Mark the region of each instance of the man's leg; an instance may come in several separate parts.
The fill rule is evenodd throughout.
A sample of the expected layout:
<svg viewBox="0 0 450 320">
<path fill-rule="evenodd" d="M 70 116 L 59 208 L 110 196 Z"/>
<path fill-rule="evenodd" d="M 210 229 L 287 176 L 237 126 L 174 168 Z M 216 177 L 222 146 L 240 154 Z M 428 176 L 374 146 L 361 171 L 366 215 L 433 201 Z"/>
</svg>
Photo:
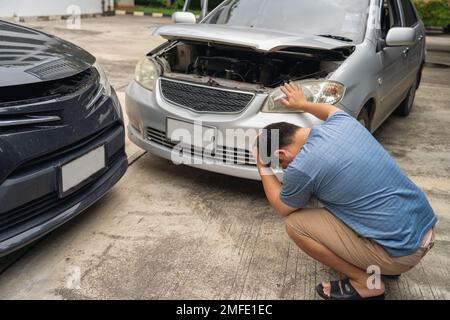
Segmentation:
<svg viewBox="0 0 450 320">
<path fill-rule="evenodd" d="M 346 247 L 347 244 L 339 243 L 348 240 L 354 245 L 358 240 L 357 235 L 350 229 L 344 225 L 328 212 L 324 209 L 304 209 L 297 213 L 294 213 L 286 219 L 286 228 L 289 235 L 298 246 L 307 254 L 316 260 L 343 274 L 349 278 L 352 285 L 362 297 L 371 297 L 380 295 L 384 293 L 385 289 L 384 283 L 380 281 L 380 287 L 375 289 L 369 289 L 367 285 L 367 281 L 370 275 L 366 272 L 368 271 L 356 266 L 348 261 L 352 259 L 350 250 L 357 254 L 358 248 Z M 324 289 L 324 293 L 329 296 L 331 288 L 329 283 L 323 283 Z M 330 247 L 340 247 L 339 253 L 333 252 Z M 355 264 L 364 265 L 364 261 L 359 261 Z M 340 256 L 344 256 L 348 259 L 346 261 Z M 343 251 L 349 251 L 347 255 Z M 349 230 L 342 229 L 343 226 Z"/>
<path fill-rule="evenodd" d="M 384 283 L 382 281 L 379 289 L 369 289 L 367 286 L 367 281 L 369 276 L 366 271 L 359 268 L 345 261 L 323 245 L 313 240 L 306 237 L 300 236 L 295 232 L 291 228 L 287 227 L 287 231 L 289 235 L 300 248 L 307 254 L 314 259 L 343 274 L 349 278 L 352 285 L 362 297 L 366 298 L 367 297 L 377 296 L 383 294 L 385 289 Z M 331 288 L 329 282 L 323 284 L 325 294 L 329 296 Z"/>
</svg>

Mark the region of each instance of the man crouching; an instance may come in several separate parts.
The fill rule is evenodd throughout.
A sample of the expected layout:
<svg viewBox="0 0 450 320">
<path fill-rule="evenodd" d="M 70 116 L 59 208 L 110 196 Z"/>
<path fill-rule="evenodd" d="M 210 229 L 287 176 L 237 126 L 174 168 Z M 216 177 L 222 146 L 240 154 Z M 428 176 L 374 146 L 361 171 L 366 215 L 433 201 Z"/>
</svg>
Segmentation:
<svg viewBox="0 0 450 320">
<path fill-rule="evenodd" d="M 286 96 L 282 102 L 286 107 L 298 109 L 312 114 L 325 122 L 311 129 L 298 127 L 288 123 L 270 124 L 257 139 L 255 154 L 265 193 L 271 205 L 282 217 L 286 217 L 286 230 L 290 237 L 306 254 L 346 276 L 343 280 L 320 283 L 316 289 L 321 298 L 338 300 L 361 299 L 384 299 L 385 285 L 380 279 L 377 286 L 370 285 L 371 272 L 386 275 L 400 275 L 417 265 L 434 244 L 435 235 L 434 229 L 437 219 L 423 192 L 406 176 L 392 158 L 365 128 L 354 118 L 332 105 L 308 102 L 301 89 L 287 83 L 282 89 Z M 262 160 L 275 157 L 285 171 L 282 185 L 269 167 Z M 325 206 L 321 209 L 303 209 L 313 195 Z M 274 135 L 279 141 L 271 141 Z"/>
</svg>

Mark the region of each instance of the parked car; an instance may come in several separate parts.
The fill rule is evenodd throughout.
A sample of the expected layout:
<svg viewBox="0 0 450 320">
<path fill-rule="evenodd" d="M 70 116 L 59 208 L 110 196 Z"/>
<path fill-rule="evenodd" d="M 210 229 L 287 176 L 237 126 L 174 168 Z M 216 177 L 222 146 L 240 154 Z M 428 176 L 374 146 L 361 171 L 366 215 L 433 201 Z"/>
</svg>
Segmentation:
<svg viewBox="0 0 450 320">
<path fill-rule="evenodd" d="M 41 237 L 77 215 L 100 198 L 120 179 L 127 169 L 127 159 L 124 149 L 125 138 L 123 116 L 120 105 L 114 90 L 110 85 L 102 68 L 93 56 L 77 46 L 42 32 L 0 20 L 0 256 L 5 255 Z"/>
<path fill-rule="evenodd" d="M 410 0 L 331 0 L 309 1 L 285 0 L 274 1 L 248 0 L 226 0 L 197 24 L 193 15 L 188 12 L 175 13 L 173 20 L 180 23 L 158 27 L 154 33 L 168 40 L 141 60 L 136 67 L 135 80 L 127 87 L 126 106 L 129 119 L 129 137 L 136 144 L 154 154 L 172 160 L 174 148 L 181 140 L 172 134 L 175 128 L 193 131 L 196 123 L 201 121 L 201 126 L 215 131 L 208 139 L 215 145 L 206 153 L 201 144 L 195 143 L 181 154 L 185 164 L 220 173 L 252 179 L 259 178 L 248 144 L 228 145 L 225 131 L 235 128 L 237 141 L 247 129 L 261 128 L 271 123 L 286 121 L 307 128 L 321 123 L 312 115 L 285 109 L 280 102 L 281 93 L 279 87 L 288 80 L 302 87 L 311 101 L 335 104 L 356 118 L 373 133 L 393 111 L 406 117 L 410 112 L 420 80 L 425 58 L 425 29 Z M 191 159 L 212 160 L 207 163 Z"/>
</svg>

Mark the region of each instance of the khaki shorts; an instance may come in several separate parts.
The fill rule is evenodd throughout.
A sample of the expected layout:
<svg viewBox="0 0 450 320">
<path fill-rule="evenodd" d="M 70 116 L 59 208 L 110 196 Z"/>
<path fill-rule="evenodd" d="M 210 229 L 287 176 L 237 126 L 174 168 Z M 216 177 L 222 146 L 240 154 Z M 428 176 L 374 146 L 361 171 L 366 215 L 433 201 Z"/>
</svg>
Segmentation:
<svg viewBox="0 0 450 320">
<path fill-rule="evenodd" d="M 306 237 L 322 244 L 341 258 L 351 264 L 363 270 L 367 270 L 369 266 L 378 266 L 381 270 L 381 274 L 388 275 L 398 275 L 407 271 L 416 266 L 429 250 L 433 247 L 435 237 L 434 228 L 429 230 L 423 239 L 422 246 L 412 255 L 400 257 L 393 257 L 388 254 L 383 247 L 370 239 L 361 237 L 350 228 L 328 211 L 322 208 L 320 209 L 304 209 L 298 212 L 294 212 L 285 219 L 286 227 L 290 235 Z M 425 246 L 425 244 L 430 237 L 431 234 L 431 242 Z"/>
</svg>

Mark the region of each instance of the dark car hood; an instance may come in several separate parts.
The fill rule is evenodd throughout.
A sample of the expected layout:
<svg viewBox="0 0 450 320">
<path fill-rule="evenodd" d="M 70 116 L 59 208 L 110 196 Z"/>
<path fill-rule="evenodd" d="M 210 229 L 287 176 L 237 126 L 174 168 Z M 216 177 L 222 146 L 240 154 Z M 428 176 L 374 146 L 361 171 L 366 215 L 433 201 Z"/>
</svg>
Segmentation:
<svg viewBox="0 0 450 320">
<path fill-rule="evenodd" d="M 95 61 L 95 57 L 79 47 L 70 43 L 48 34 L 32 29 L 3 21 L 0 21 L 0 86 L 7 86 L 27 84 L 59 79 L 71 76 L 81 72 L 90 67 Z"/>
</svg>

